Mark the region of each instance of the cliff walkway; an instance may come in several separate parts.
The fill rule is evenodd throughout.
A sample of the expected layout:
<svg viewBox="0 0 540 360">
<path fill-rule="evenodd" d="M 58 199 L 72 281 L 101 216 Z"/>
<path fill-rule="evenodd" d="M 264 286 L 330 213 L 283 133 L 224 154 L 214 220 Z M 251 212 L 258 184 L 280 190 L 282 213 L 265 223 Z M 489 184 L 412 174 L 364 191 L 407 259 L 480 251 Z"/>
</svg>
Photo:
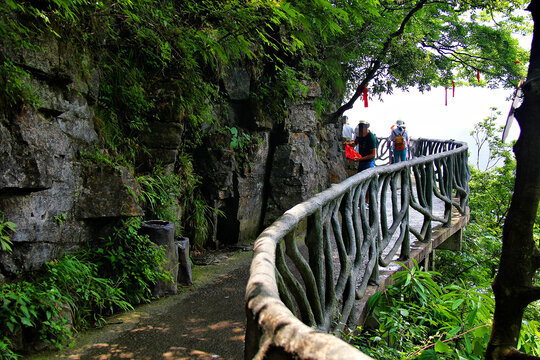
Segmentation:
<svg viewBox="0 0 540 360">
<path fill-rule="evenodd" d="M 430 256 L 436 248 L 459 248 L 461 241 L 461 230 L 468 221 L 469 171 L 467 160 L 467 144 L 458 142 L 418 139 L 412 147 L 412 159 L 405 162 L 369 169 L 353 176 L 287 211 L 260 235 L 254 245 L 254 256 L 246 292 L 247 323 L 246 336 L 246 359 L 370 359 L 367 356 L 329 333 L 338 333 L 348 326 L 354 327 L 363 321 L 365 302 L 374 291 L 383 290 L 391 281 L 391 275 L 400 269 L 399 261 L 410 266 L 414 258 L 429 268 Z M 381 141 L 379 154 L 388 154 L 386 141 Z"/>
<path fill-rule="evenodd" d="M 184 289 L 181 293 L 115 316 L 102 328 L 80 336 L 72 347 L 60 352 L 38 354 L 31 359 L 200 359 L 293 359 L 370 359 L 362 353 L 330 334 L 362 322 L 366 300 L 377 290 L 382 290 L 391 283 L 391 275 L 400 268 L 396 260 L 409 265 L 414 258 L 429 268 L 434 248 L 459 248 L 461 229 L 467 223 L 468 183 L 467 146 L 463 142 L 420 140 L 415 141 L 412 151 L 414 157 L 407 162 L 374 168 L 353 176 L 289 210 L 259 236 L 254 246 L 253 259 L 251 252 L 226 252 L 218 254 L 216 263 L 193 271 L 194 287 Z M 388 162 L 388 144 L 381 138 L 378 161 Z"/>
</svg>

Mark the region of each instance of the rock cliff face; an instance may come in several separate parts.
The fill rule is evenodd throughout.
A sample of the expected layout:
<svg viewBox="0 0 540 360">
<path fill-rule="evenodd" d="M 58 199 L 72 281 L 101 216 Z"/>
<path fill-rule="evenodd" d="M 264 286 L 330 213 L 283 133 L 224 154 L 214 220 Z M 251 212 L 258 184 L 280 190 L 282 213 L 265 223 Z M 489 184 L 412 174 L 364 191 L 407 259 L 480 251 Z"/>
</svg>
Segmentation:
<svg viewBox="0 0 540 360">
<path fill-rule="evenodd" d="M 16 59 L 31 75 L 31 83 L 39 98 L 39 106 L 36 110 L 26 105 L 20 113 L 8 115 L 2 110 L 0 119 L 0 209 L 6 220 L 16 224 L 17 231 L 11 238 L 14 244 L 12 254 L 0 253 L 0 276 L 16 276 L 23 271 L 37 269 L 46 262 L 96 237 L 103 224 L 96 220 L 116 217 L 143 215 L 133 195 L 138 191 L 136 181 L 128 171 L 89 164 L 82 161 L 80 154 L 94 146 L 97 140 L 93 119 L 93 106 L 96 100 L 99 81 L 98 73 L 85 74 L 71 56 L 73 52 L 54 39 L 45 39 L 41 45 L 45 51 L 37 53 L 21 52 Z"/>
<path fill-rule="evenodd" d="M 322 127 L 313 108 L 313 101 L 321 95 L 319 85 L 315 83 L 310 85 L 305 102 L 290 106 L 289 114 L 280 130 L 279 140 L 272 149 L 273 155 L 271 162 L 268 193 L 268 205 L 266 209 L 265 226 L 271 223 L 285 211 L 328 187 L 331 182 L 339 182 L 347 176 L 343 166 L 342 156 L 339 147 L 341 136 L 341 129 L 332 124 Z"/>
<path fill-rule="evenodd" d="M 96 71 L 92 70 L 92 58 L 80 49 L 78 58 L 74 59 L 70 48 L 56 39 L 43 39 L 44 52 L 39 54 L 20 52 L 16 61 L 29 71 L 33 88 L 38 90 L 41 105 L 36 109 L 25 107 L 15 115 L 0 115 L 0 209 L 6 220 L 16 223 L 17 231 L 11 238 L 14 244 L 12 254 L 0 253 L 0 278 L 17 276 L 24 271 L 38 268 L 46 262 L 84 243 L 94 241 L 112 221 L 123 217 L 144 215 L 136 200 L 139 189 L 134 176 L 129 170 L 84 161 L 82 155 L 98 143 L 94 113 L 100 79 Z M 240 129 L 252 139 L 249 149 L 241 154 L 229 147 L 229 142 L 220 139 L 193 154 L 195 170 L 203 179 L 202 190 L 210 205 L 223 211 L 226 217 L 215 217 L 212 239 L 220 245 L 252 242 L 260 231 L 290 207 L 346 177 L 339 145 L 340 127 L 332 125 L 322 126 L 311 106 L 320 93 L 317 83 L 308 84 L 310 89 L 304 101 L 290 106 L 287 118 L 279 123 L 268 120 L 261 111 L 252 111 L 255 107 L 249 96 L 253 77 L 248 67 L 239 66 L 231 68 L 222 80 L 228 97 L 221 121 Z M 152 156 L 168 166 L 174 166 L 183 135 L 181 119 L 165 119 L 151 125 L 152 131 L 144 140 Z"/>
</svg>

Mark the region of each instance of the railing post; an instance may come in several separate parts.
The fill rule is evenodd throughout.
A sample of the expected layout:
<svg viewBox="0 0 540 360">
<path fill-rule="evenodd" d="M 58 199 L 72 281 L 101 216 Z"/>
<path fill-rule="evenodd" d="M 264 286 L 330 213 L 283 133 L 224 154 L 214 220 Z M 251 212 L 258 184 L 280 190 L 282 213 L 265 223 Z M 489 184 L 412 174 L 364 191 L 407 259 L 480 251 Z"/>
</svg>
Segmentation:
<svg viewBox="0 0 540 360">
<path fill-rule="evenodd" d="M 452 200 L 453 194 L 453 181 L 456 171 L 454 158 L 455 157 L 451 156 L 446 159 L 446 165 L 443 160 L 444 177 L 444 181 L 442 182 L 444 189 L 443 195 L 449 198 L 449 200 Z M 445 209 L 444 216 L 447 221 L 443 226 L 446 227 L 451 227 L 452 223 L 452 202 L 445 202 Z"/>
<path fill-rule="evenodd" d="M 369 216 L 368 214 L 369 232 L 366 233 L 371 239 L 375 238 L 375 252 L 377 260 L 374 265 L 374 267 L 368 284 L 374 284 L 379 285 L 380 281 L 379 262 L 378 260 L 382 253 L 381 251 L 380 244 L 381 240 L 379 227 L 378 206 L 379 199 L 377 198 L 378 193 L 378 177 L 368 181 L 370 181 L 368 189 L 369 197 Z"/>
<path fill-rule="evenodd" d="M 435 185 L 433 182 L 433 178 L 434 166 L 433 162 L 429 162 L 425 164 L 425 177 L 426 175 L 425 184 L 425 193 L 426 207 L 431 214 L 433 207 L 433 188 Z M 429 218 L 429 224 L 425 236 L 424 241 L 426 242 L 432 239 L 432 222 Z"/>
<path fill-rule="evenodd" d="M 408 260 L 410 257 L 410 233 L 409 229 L 410 225 L 409 223 L 410 205 L 408 205 L 405 216 L 403 220 L 406 224 L 405 229 L 406 233 L 402 243 L 399 260 Z M 401 203 L 409 203 L 410 195 L 410 180 L 411 174 L 409 165 L 401 175 Z"/>
<path fill-rule="evenodd" d="M 318 296 L 317 300 L 322 301 L 321 308 L 324 303 L 325 290 L 324 279 L 324 253 L 323 222 L 322 209 L 320 209 L 307 218 L 307 223 L 306 244 L 308 248 L 309 260 L 309 265 L 313 273 L 317 287 Z M 322 313 L 318 311 L 314 312 L 316 323 L 320 326 L 323 322 Z"/>
<path fill-rule="evenodd" d="M 246 302 L 245 306 L 246 316 L 246 330 L 244 344 L 244 359 L 249 360 L 253 359 L 259 350 L 259 346 L 262 334 L 262 329 L 258 325 L 253 313 L 249 308 L 249 302 Z"/>
</svg>

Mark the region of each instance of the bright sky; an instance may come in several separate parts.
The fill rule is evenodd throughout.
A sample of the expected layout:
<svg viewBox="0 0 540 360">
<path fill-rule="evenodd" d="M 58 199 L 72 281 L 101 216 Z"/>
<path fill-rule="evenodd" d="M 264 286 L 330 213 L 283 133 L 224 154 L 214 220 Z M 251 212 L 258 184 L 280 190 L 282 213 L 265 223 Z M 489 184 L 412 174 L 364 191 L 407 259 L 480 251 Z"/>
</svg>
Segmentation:
<svg viewBox="0 0 540 360">
<path fill-rule="evenodd" d="M 396 91 L 391 95 L 383 95 L 382 100 L 370 99 L 367 109 L 361 99 L 357 100 L 353 108 L 345 113 L 349 118 L 349 124 L 355 128 L 360 118 L 369 121 L 371 125 L 370 130 L 380 137 L 389 136 L 390 132 L 390 126 L 400 119 L 404 120 L 411 138 L 452 139 L 468 142 L 471 154 L 470 163 L 476 163 L 474 139 L 469 135 L 475 124 L 492 114 L 490 108 L 495 107 L 502 112 L 497 122 L 501 126 L 505 125 L 507 116 L 510 109 L 513 90 L 479 88 L 473 87 L 456 87 L 454 97 L 452 97 L 452 89 L 448 88 L 448 105 L 445 106 L 445 89 L 440 87 L 423 94 L 415 89 L 407 92 Z M 517 139 L 519 132 L 519 125 L 514 121 L 507 141 Z"/>
<path fill-rule="evenodd" d="M 477 87 L 455 87 L 455 97 L 452 97 L 452 88 L 448 89 L 447 107 L 445 105 L 445 88 L 439 87 L 423 94 L 414 88 L 408 92 L 396 91 L 391 95 L 382 95 L 382 101 L 378 99 L 369 99 L 368 108 L 364 107 L 363 99 L 359 98 L 352 109 L 347 111 L 344 115 L 348 116 L 350 125 L 356 127 L 360 119 L 367 120 L 371 124 L 370 128 L 378 137 L 390 136 L 390 126 L 399 119 L 404 120 L 411 138 L 452 139 L 468 142 L 470 152 L 470 163 L 476 163 L 476 150 L 475 143 L 470 134 L 476 124 L 492 114 L 491 108 L 496 107 L 501 113 L 497 121 L 498 125 L 504 126 L 511 106 L 514 89 L 492 89 Z M 524 36 L 514 34 L 523 49 L 531 49 L 532 35 Z M 507 138 L 507 142 L 517 139 L 520 131 L 518 123 L 514 120 Z"/>
</svg>

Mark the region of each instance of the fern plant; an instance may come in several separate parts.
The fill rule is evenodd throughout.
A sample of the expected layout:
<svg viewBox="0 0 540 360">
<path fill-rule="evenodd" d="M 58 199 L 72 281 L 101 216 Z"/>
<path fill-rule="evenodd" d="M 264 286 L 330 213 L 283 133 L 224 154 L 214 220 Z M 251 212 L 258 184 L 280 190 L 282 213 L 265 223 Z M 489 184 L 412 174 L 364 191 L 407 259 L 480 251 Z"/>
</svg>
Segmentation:
<svg viewBox="0 0 540 360">
<path fill-rule="evenodd" d="M 12 253 L 12 248 L 13 242 L 12 244 L 11 238 L 12 234 L 16 231 L 16 225 L 12 222 L 4 221 L 4 215 L 0 213 L 0 251 L 4 251 L 8 253 Z"/>
</svg>

